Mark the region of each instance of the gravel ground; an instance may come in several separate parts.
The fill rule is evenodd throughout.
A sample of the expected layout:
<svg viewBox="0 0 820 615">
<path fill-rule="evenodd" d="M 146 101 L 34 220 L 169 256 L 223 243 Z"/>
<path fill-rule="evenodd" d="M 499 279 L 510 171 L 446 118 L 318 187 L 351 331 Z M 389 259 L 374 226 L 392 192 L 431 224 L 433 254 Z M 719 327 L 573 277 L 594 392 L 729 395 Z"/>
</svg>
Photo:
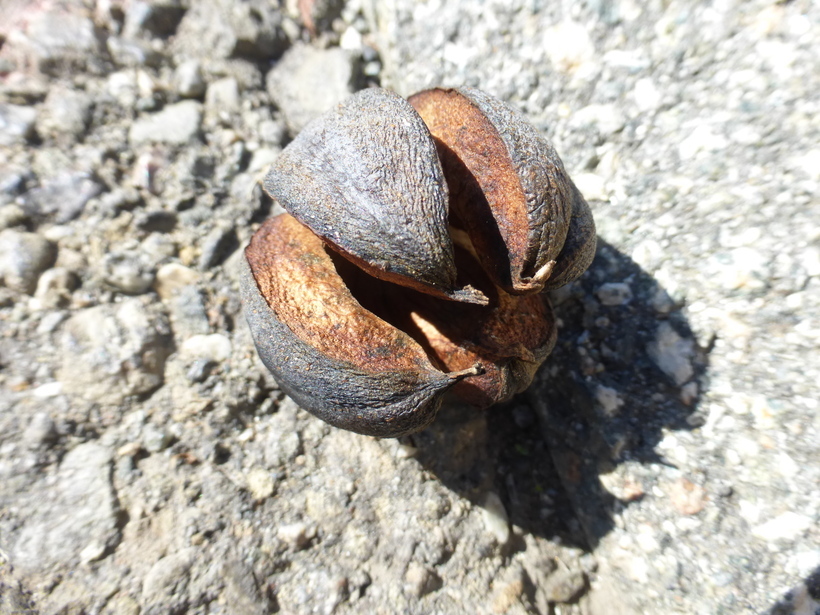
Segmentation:
<svg viewBox="0 0 820 615">
<path fill-rule="evenodd" d="M 815 614 L 820 608 L 820 360 L 820 4 L 808 1 L 693 1 L 391 0 L 190 0 L 0 0 L 0 534 L 0 614 L 294 613 Z M 552 296 L 561 327 L 558 345 L 528 393 L 484 413 L 449 402 L 432 428 L 408 439 L 381 440 L 336 430 L 311 417 L 282 394 L 255 354 L 238 298 L 239 249 L 275 208 L 257 186 L 267 166 L 308 120 L 358 89 L 379 83 L 406 95 L 431 85 L 473 85 L 511 102 L 551 139 L 595 212 L 599 251 L 587 275 Z"/>
</svg>

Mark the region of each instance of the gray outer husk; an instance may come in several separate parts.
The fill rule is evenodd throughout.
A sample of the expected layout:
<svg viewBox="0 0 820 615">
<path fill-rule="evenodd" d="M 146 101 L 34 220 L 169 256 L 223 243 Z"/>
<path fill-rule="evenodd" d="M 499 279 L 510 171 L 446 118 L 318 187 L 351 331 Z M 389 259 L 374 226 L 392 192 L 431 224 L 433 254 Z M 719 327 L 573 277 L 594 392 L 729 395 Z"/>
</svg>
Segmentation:
<svg viewBox="0 0 820 615">
<path fill-rule="evenodd" d="M 310 124 L 285 149 L 269 171 L 264 183 L 265 190 L 287 210 L 315 233 L 352 256 L 362 259 L 378 270 L 390 272 L 445 291 L 454 289 L 456 276 L 452 244 L 447 229 L 448 191 L 434 143 L 427 127 L 409 103 L 394 93 L 379 89 L 367 89 L 356 94 Z"/>
<path fill-rule="evenodd" d="M 550 277 L 545 285 L 544 290 L 552 290 L 557 289 L 573 281 L 582 275 L 591 264 L 595 256 L 597 243 L 596 229 L 591 210 L 583 196 L 574 184 L 570 181 L 572 192 L 572 216 L 567 237 L 565 243 Z"/>
<path fill-rule="evenodd" d="M 240 286 L 245 314 L 260 358 L 276 379 L 282 390 L 302 407 L 331 425 L 366 435 L 385 437 L 395 437 L 419 431 L 432 422 L 440 406 L 442 394 L 458 380 L 443 373 L 438 378 L 435 372 L 388 371 L 379 373 L 365 372 L 350 363 L 330 359 L 302 341 L 277 317 L 260 292 L 247 261 L 244 257 L 241 261 Z"/>
<path fill-rule="evenodd" d="M 530 273 L 534 273 L 559 255 L 568 233 L 571 211 L 570 180 L 555 149 L 520 113 L 502 101 L 474 88 L 464 87 L 457 90 L 469 100 L 483 113 L 498 132 L 511 156 L 512 161 L 526 198 L 528 214 L 528 252 L 526 260 Z"/>
</svg>

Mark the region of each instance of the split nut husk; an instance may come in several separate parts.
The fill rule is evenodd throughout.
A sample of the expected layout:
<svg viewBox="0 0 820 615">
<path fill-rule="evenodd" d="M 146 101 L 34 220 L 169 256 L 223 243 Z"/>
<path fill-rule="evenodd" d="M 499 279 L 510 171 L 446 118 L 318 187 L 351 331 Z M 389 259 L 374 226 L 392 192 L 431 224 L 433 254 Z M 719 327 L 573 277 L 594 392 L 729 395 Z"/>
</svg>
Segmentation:
<svg viewBox="0 0 820 615">
<path fill-rule="evenodd" d="M 260 356 L 282 387 L 297 403 L 332 425 L 373 436 L 394 437 L 421 430 L 432 421 L 447 390 L 481 408 L 508 399 L 527 387 L 556 342 L 556 332 L 551 308 L 540 290 L 560 287 L 578 277 L 589 266 L 595 251 L 595 228 L 590 211 L 551 145 L 513 109 L 479 90 L 429 89 L 405 100 L 389 90 L 363 90 L 307 126 L 282 153 L 265 178 L 264 189 L 289 212 L 264 222 L 246 249 L 241 282 L 246 315 Z"/>
</svg>

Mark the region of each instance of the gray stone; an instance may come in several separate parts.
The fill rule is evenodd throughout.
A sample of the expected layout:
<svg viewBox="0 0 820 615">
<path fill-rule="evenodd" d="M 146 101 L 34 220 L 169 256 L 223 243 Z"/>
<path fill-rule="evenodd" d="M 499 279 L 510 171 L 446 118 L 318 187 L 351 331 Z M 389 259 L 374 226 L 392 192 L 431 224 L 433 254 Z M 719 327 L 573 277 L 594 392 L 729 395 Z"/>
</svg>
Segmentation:
<svg viewBox="0 0 820 615">
<path fill-rule="evenodd" d="M 86 172 L 65 172 L 44 182 L 40 187 L 32 189 L 23 196 L 24 207 L 29 214 L 35 217 L 54 216 L 54 222 L 63 223 L 73 220 L 81 214 L 89 200 L 101 192 L 102 186 Z"/>
<path fill-rule="evenodd" d="M 155 276 L 155 271 L 151 263 L 145 254 L 135 251 L 120 251 L 106 254 L 102 263 L 102 277 L 105 282 L 116 289 L 126 294 L 135 295 L 144 293 L 151 289 Z"/>
<path fill-rule="evenodd" d="M 84 92 L 58 86 L 51 89 L 40 111 L 37 123 L 38 133 L 42 136 L 64 134 L 76 138 L 81 137 L 85 131 L 90 119 L 92 103 L 91 97 Z"/>
<path fill-rule="evenodd" d="M 240 100 L 239 87 L 236 79 L 229 77 L 218 80 L 210 84 L 207 89 L 205 103 L 206 109 L 209 114 L 217 116 L 224 113 L 228 114 L 238 112 L 240 105 Z"/>
<path fill-rule="evenodd" d="M 601 303 L 606 306 L 618 306 L 628 304 L 632 299 L 632 292 L 630 286 L 624 283 L 605 283 L 596 290 L 596 295 Z"/>
<path fill-rule="evenodd" d="M 210 333 L 210 325 L 208 319 L 207 310 L 202 295 L 196 287 L 192 285 L 179 287 L 166 301 L 168 305 L 175 337 L 180 340 L 184 340 L 196 335 L 203 335 Z"/>
<path fill-rule="evenodd" d="M 55 423 L 49 414 L 45 412 L 39 412 L 33 416 L 23 434 L 23 440 L 29 447 L 35 449 L 54 444 L 58 438 L 58 434 Z"/>
<path fill-rule="evenodd" d="M 62 362 L 57 374 L 64 391 L 100 403 L 120 403 L 126 396 L 150 393 L 163 383 L 165 361 L 172 349 L 169 324 L 162 311 L 146 307 L 140 299 L 132 298 L 115 305 L 101 305 L 78 311 L 65 323 L 61 340 Z"/>
<path fill-rule="evenodd" d="M 166 431 L 153 424 L 149 423 L 144 426 L 143 431 L 143 445 L 146 450 L 151 453 L 155 453 L 160 452 L 168 447 L 173 440 L 173 436 Z"/>
<path fill-rule="evenodd" d="M 199 267 L 204 270 L 209 269 L 223 262 L 234 250 L 238 248 L 238 242 L 234 228 L 219 227 L 210 232 L 204 239 L 202 243 L 202 249 L 199 261 Z"/>
<path fill-rule="evenodd" d="M 164 56 L 148 41 L 141 39 L 132 39 L 115 36 L 111 36 L 106 39 L 106 44 L 109 54 L 116 65 L 120 66 L 135 67 L 140 66 L 159 67 L 164 60 Z"/>
<path fill-rule="evenodd" d="M 281 56 L 289 41 L 282 29 L 282 13 L 278 5 L 261 0 L 250 0 L 240 3 L 229 0 L 202 0 L 193 4 L 182 20 L 175 41 L 176 46 L 200 57 L 221 58 L 245 57 L 261 60 L 270 60 Z"/>
<path fill-rule="evenodd" d="M 55 245 L 43 237 L 34 233 L 22 232 L 10 229 L 0 231 L 0 277 L 7 287 L 24 293 L 31 294 L 35 291 L 40 275 L 53 264 L 56 258 L 57 249 Z"/>
<path fill-rule="evenodd" d="M 127 36 L 132 37 L 143 35 L 165 38 L 174 34 L 186 10 L 182 3 L 177 0 L 133 0 L 127 4 L 124 32 Z"/>
<path fill-rule="evenodd" d="M 35 495 L 38 501 L 31 517 L 24 523 L 13 549 L 14 563 L 26 569 L 39 569 L 56 564 L 69 565 L 79 563 L 82 551 L 93 544 L 102 545 L 104 551 L 113 548 L 119 540 L 120 534 L 117 526 L 118 504 L 111 481 L 112 455 L 109 449 L 95 442 L 87 442 L 79 445 L 67 453 L 59 468 L 54 486 Z"/>
<path fill-rule="evenodd" d="M 198 136 L 202 117 L 201 104 L 195 101 L 188 100 L 166 106 L 162 111 L 151 115 L 143 116 L 136 120 L 129 131 L 129 141 L 136 145 L 143 143 L 152 142 L 182 145 L 192 140 Z"/>
<path fill-rule="evenodd" d="M 174 75 L 175 88 L 178 94 L 184 98 L 199 98 L 205 93 L 206 85 L 202 75 L 200 60 L 192 59 L 180 63 L 176 68 Z"/>
<path fill-rule="evenodd" d="M 0 103 L 0 146 L 4 147 L 8 147 L 15 144 L 23 144 L 33 135 L 35 123 L 37 116 L 37 111 L 34 107 L 4 103 Z"/>
<path fill-rule="evenodd" d="M 358 58 L 355 54 L 339 48 L 321 49 L 306 45 L 294 45 L 267 75 L 267 89 L 272 99 L 281 109 L 290 133 L 296 135 L 311 120 L 328 110 L 346 98 L 359 87 L 361 77 Z"/>
<path fill-rule="evenodd" d="M 188 602 L 188 589 L 190 582 L 190 571 L 195 559 L 196 553 L 194 549 L 188 548 L 162 558 L 156 562 L 145 577 L 143 583 L 141 601 L 143 606 L 142 613 L 156 614 L 172 612 L 183 612 Z"/>
<path fill-rule="evenodd" d="M 97 56 L 99 49 L 99 43 L 94 31 L 93 21 L 79 14 L 54 11 L 40 11 L 33 14 L 26 31 L 27 41 L 32 50 L 41 71 L 52 74 L 65 73 L 86 69 L 94 69 L 99 67 Z"/>
<path fill-rule="evenodd" d="M 545 589 L 547 597 L 550 602 L 565 603 L 571 602 L 575 599 L 585 590 L 587 582 L 586 577 L 583 571 L 578 571 L 569 570 L 565 571 L 558 571 L 549 576 Z"/>
<path fill-rule="evenodd" d="M 64 267 L 54 267 L 43 272 L 38 281 L 36 290 L 34 294 L 35 299 L 39 302 L 39 307 L 43 309 L 52 309 L 67 306 L 71 298 L 71 293 L 78 285 L 79 281 L 75 273 Z"/>
</svg>

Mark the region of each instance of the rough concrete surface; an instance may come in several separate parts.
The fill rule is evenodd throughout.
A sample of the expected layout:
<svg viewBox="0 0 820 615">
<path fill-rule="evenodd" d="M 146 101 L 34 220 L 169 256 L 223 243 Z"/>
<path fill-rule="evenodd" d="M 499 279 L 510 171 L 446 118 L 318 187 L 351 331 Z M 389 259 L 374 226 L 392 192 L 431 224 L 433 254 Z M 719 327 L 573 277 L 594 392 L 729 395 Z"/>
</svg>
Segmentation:
<svg viewBox="0 0 820 615">
<path fill-rule="evenodd" d="M 573 614 L 815 614 L 820 608 L 820 142 L 820 4 L 808 0 L 776 1 L 308 0 L 0 0 L 0 614 L 526 613 Z M 383 441 L 329 428 L 284 396 L 256 356 L 238 297 L 237 265 L 251 233 L 276 210 L 258 186 L 267 166 L 309 118 L 357 89 L 380 84 L 407 96 L 426 86 L 466 84 L 486 90 L 520 109 L 554 144 L 594 212 L 600 237 L 596 260 L 581 280 L 552 294 L 560 326 L 558 346 L 526 394 L 484 413 L 449 402 L 432 427 L 414 437 Z"/>
</svg>

